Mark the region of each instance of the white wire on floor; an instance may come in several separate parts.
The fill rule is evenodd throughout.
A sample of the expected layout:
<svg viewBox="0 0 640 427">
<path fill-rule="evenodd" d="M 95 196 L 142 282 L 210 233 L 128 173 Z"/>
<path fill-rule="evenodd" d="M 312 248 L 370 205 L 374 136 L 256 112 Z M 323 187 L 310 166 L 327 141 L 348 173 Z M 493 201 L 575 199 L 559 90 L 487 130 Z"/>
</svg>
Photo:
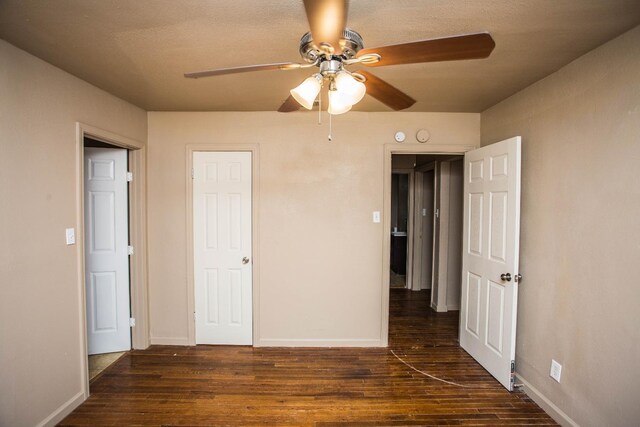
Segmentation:
<svg viewBox="0 0 640 427">
<path fill-rule="evenodd" d="M 430 378 L 447 384 L 464 388 L 481 388 L 486 389 L 490 388 L 494 389 L 496 388 L 492 386 L 472 385 L 465 385 L 442 379 L 427 373 L 416 368 L 405 361 L 397 355 L 394 351 L 390 349 L 390 351 L 398 360 L 411 369 L 421 374 Z"/>
</svg>

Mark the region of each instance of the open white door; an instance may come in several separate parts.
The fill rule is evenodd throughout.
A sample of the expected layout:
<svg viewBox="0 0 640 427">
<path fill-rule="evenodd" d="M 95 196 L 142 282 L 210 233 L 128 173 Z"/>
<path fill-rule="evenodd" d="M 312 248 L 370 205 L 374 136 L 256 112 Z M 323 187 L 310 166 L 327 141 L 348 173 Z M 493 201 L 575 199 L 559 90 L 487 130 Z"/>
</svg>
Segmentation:
<svg viewBox="0 0 640 427">
<path fill-rule="evenodd" d="M 515 348 L 516 330 L 519 250 L 521 145 L 520 136 L 465 153 L 462 288 L 460 322 L 460 345 L 509 390 L 513 390 L 513 375 L 515 368 Z"/>
<path fill-rule="evenodd" d="M 252 198 L 251 194 L 252 178 L 251 152 L 193 152 L 193 218 L 194 240 L 194 276 L 196 331 L 196 344 L 223 344 L 252 345 L 252 264 L 250 260 L 252 249 Z"/>
<path fill-rule="evenodd" d="M 97 354 L 130 350 L 131 344 L 129 320 L 130 316 L 130 303 L 128 238 L 127 149 L 95 148 L 86 147 L 85 152 L 84 190 L 85 202 L 85 274 L 88 354 Z"/>
</svg>

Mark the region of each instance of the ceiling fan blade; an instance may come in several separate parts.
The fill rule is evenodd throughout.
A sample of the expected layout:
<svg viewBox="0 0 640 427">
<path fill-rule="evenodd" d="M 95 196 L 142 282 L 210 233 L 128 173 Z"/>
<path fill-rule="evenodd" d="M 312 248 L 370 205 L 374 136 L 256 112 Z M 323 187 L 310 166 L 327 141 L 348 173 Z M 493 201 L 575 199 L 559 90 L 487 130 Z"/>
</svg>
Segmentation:
<svg viewBox="0 0 640 427">
<path fill-rule="evenodd" d="M 366 93 L 393 109 L 397 111 L 411 107 L 416 101 L 406 94 L 383 80 L 368 72 L 364 71 L 360 71 L 357 73 L 365 76 L 367 80 L 364 83 L 366 87 Z"/>
<path fill-rule="evenodd" d="M 283 112 L 283 113 L 296 111 L 300 109 L 301 105 L 290 95 L 283 103 L 279 108 L 277 111 L 279 112 Z"/>
<path fill-rule="evenodd" d="M 362 49 L 358 52 L 357 58 L 367 54 L 380 54 L 381 60 L 376 63 L 365 63 L 365 65 L 374 67 L 379 66 L 444 61 L 487 58 L 495 47 L 495 43 L 489 33 L 476 33 L 414 42 L 375 48 Z"/>
<path fill-rule="evenodd" d="M 338 54 L 343 50 L 340 41 L 346 25 L 348 10 L 348 0 L 304 0 L 305 9 L 308 20 L 313 41 L 316 46 L 327 53 L 331 53 L 331 48 L 333 48 L 333 53 Z"/>
<path fill-rule="evenodd" d="M 258 71 L 299 69 L 303 65 L 296 63 L 286 62 L 284 63 L 263 64 L 228 68 L 223 68 L 204 71 L 197 72 L 185 73 L 183 77 L 197 79 L 197 78 L 221 75 L 240 73 Z"/>
</svg>

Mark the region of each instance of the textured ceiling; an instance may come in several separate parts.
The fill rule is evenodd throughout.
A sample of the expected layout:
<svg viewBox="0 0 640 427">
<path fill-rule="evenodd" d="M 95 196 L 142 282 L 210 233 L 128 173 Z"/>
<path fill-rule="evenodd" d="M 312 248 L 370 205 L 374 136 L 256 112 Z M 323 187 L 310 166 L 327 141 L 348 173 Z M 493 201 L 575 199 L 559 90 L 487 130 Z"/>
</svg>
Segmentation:
<svg viewBox="0 0 640 427">
<path fill-rule="evenodd" d="M 267 71 L 190 80 L 182 76 L 184 72 L 215 68 L 275 62 L 300 61 L 297 42 L 308 29 L 302 1 L 292 0 L 60 0 L 0 0 L 0 37 L 17 46 L 111 93 L 147 110 L 275 111 L 288 95 L 288 91 L 310 74 L 309 70 Z M 491 32 L 497 47 L 488 59 L 426 64 L 400 65 L 376 68 L 371 71 L 416 99 L 417 103 L 407 111 L 479 112 L 549 74 L 583 54 L 640 23 L 640 0 L 351 0 L 347 24 L 364 36 L 365 48 L 481 31 Z M 368 96 L 354 110 L 388 112 L 389 108 Z"/>
</svg>

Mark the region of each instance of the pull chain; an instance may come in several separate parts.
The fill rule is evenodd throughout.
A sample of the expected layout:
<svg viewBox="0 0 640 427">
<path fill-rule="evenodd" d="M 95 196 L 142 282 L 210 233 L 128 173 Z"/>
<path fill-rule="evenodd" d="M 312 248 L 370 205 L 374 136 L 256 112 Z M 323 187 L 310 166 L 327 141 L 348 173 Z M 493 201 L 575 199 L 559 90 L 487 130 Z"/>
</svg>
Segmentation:
<svg viewBox="0 0 640 427">
<path fill-rule="evenodd" d="M 332 114 L 329 114 L 329 132 L 328 139 L 330 143 L 332 140 Z"/>
<path fill-rule="evenodd" d="M 321 123 L 322 101 L 322 91 L 319 92 L 318 101 L 318 107 L 319 105 L 318 112 L 318 125 L 321 125 L 322 121 Z"/>
</svg>

